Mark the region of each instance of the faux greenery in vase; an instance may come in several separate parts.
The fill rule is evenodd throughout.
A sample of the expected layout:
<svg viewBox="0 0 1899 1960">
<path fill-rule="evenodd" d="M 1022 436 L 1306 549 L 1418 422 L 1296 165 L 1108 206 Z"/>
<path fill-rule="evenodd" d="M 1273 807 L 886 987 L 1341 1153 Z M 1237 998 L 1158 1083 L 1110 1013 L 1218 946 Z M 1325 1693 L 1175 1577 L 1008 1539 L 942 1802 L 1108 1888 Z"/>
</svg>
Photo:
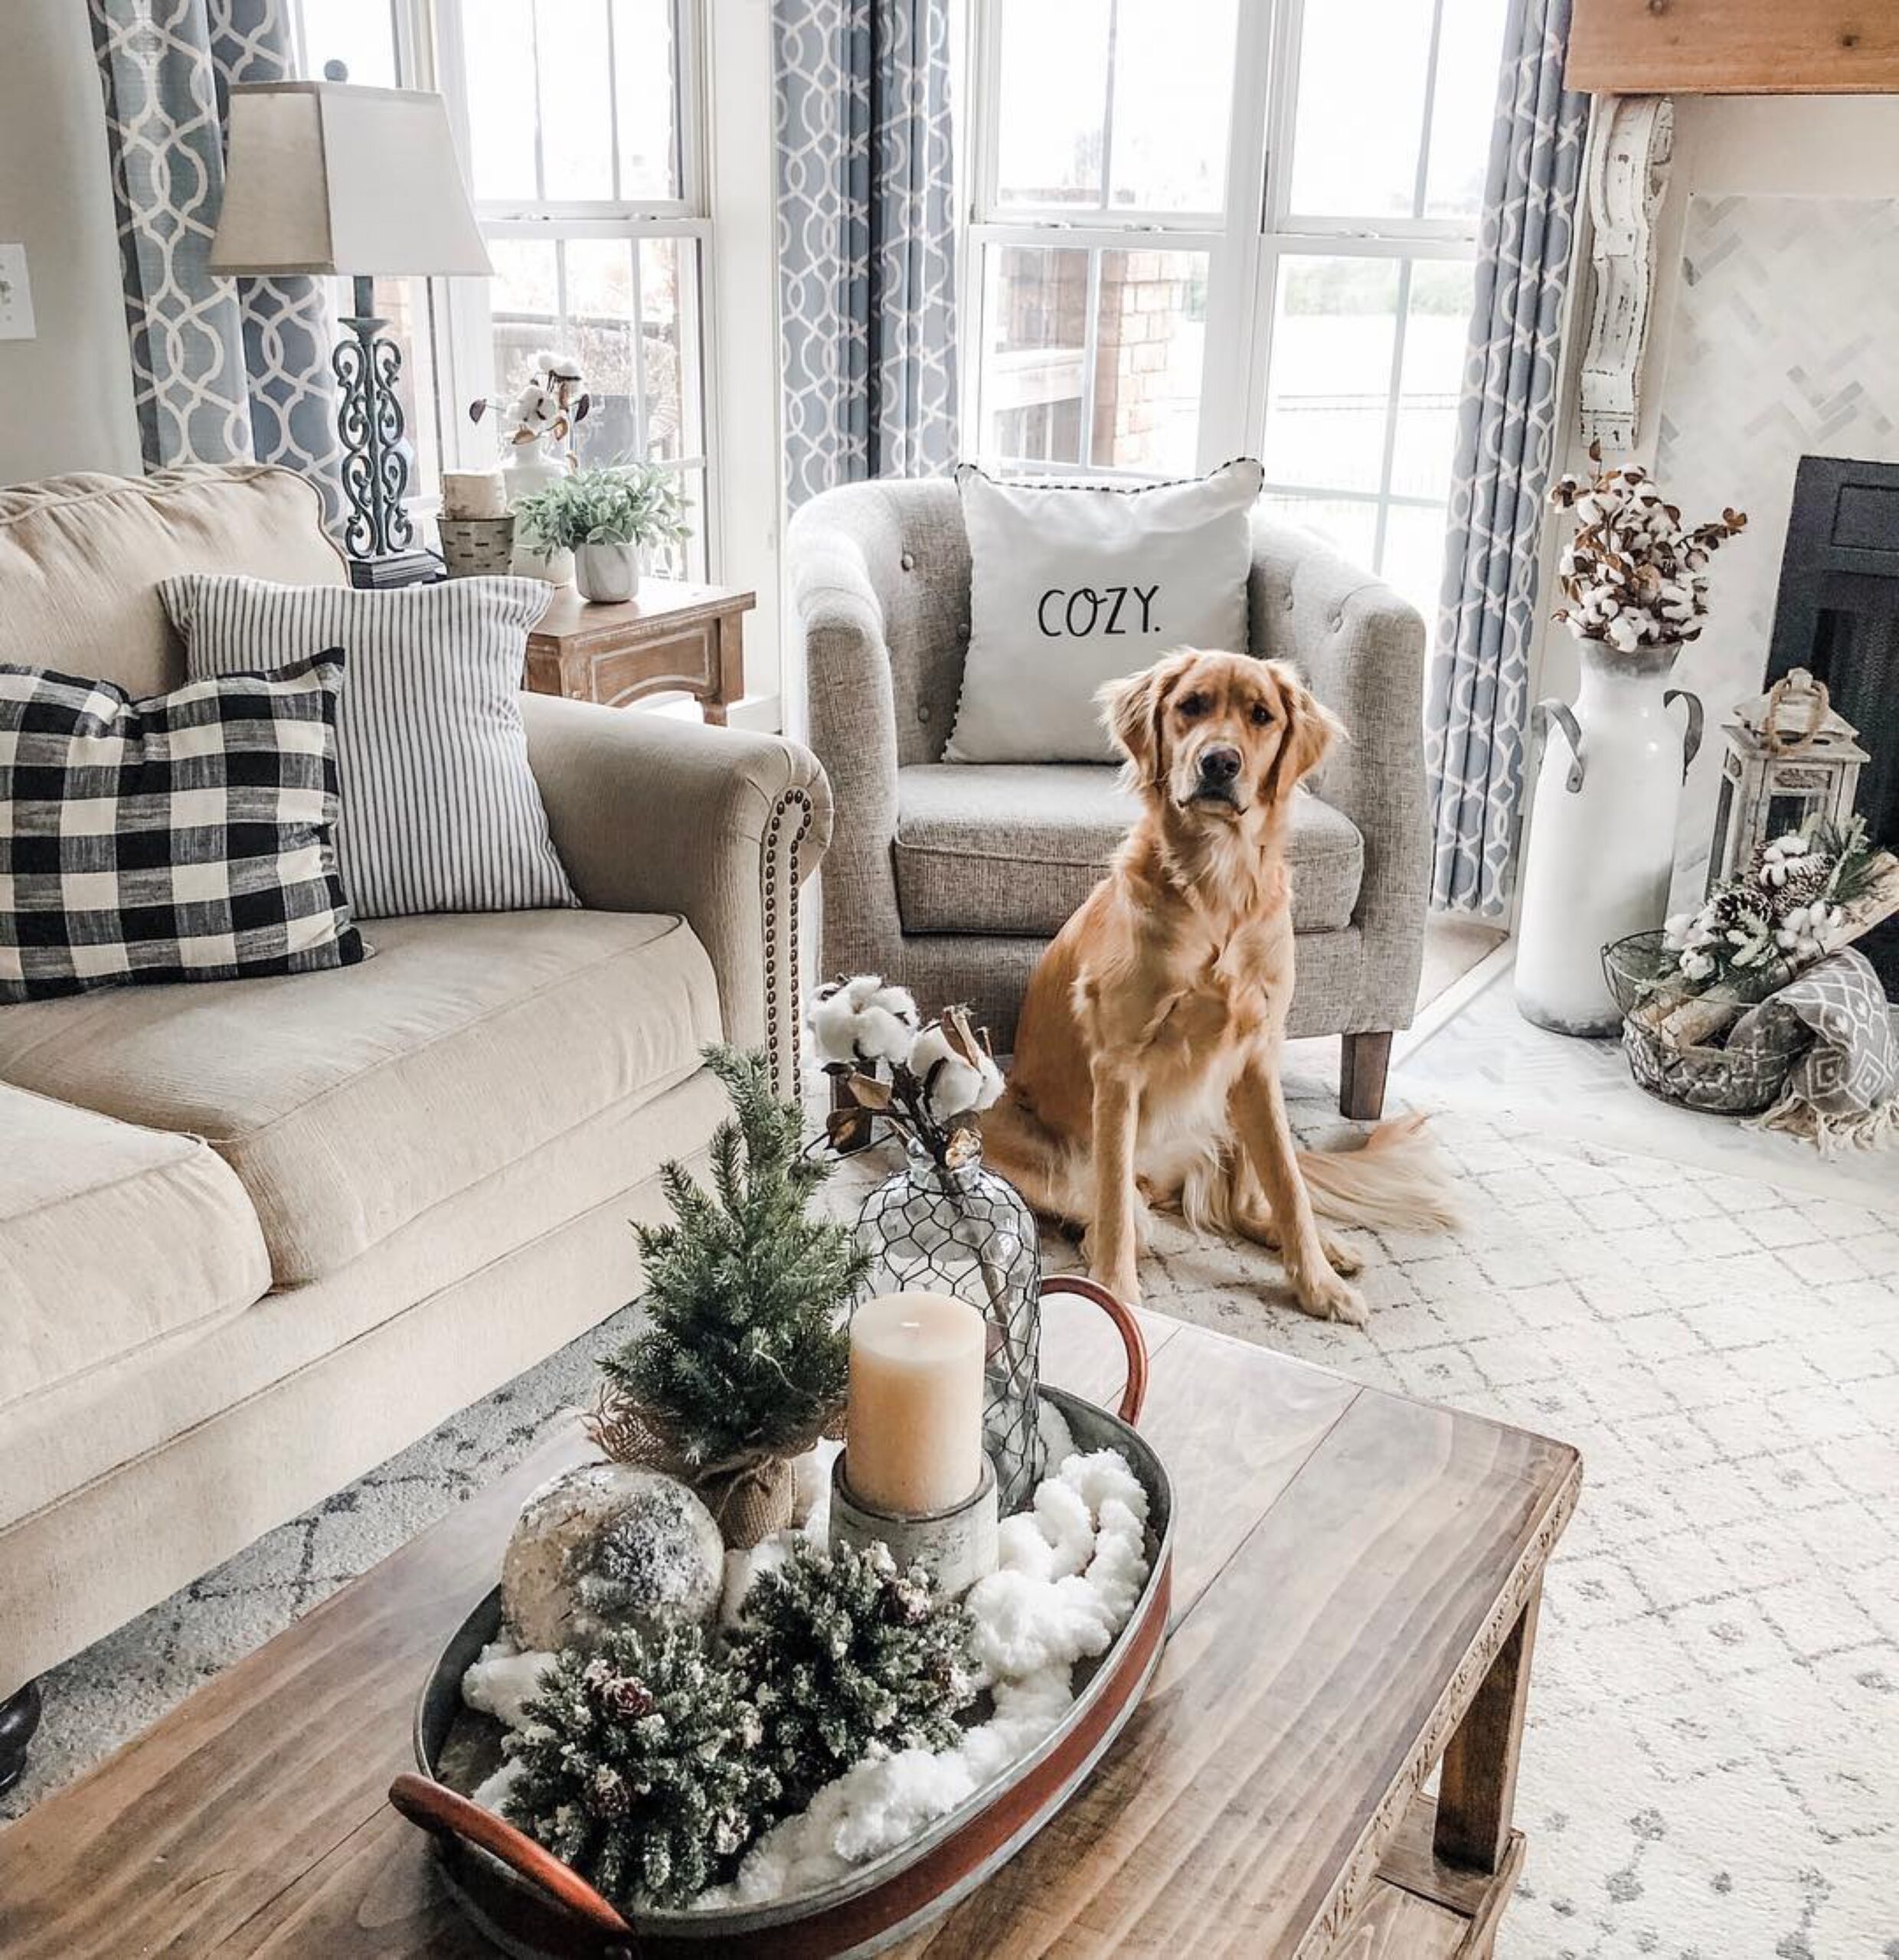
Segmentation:
<svg viewBox="0 0 1899 1960">
<path fill-rule="evenodd" d="M 645 1263 L 646 1328 L 602 1364 L 607 1384 L 590 1426 L 595 1440 L 610 1458 L 664 1469 L 692 1485 L 713 1513 L 731 1546 L 746 1548 L 791 1522 L 796 1483 L 793 1463 L 842 1419 L 850 1350 L 845 1315 L 870 1266 L 847 1227 L 808 1215 L 808 1204 L 831 1167 L 804 1151 L 800 1111 L 775 1099 L 763 1055 L 714 1046 L 705 1059 L 731 1094 L 734 1113 L 714 1135 L 709 1191 L 677 1161 L 665 1165 L 662 1178 L 675 1222 L 635 1227 Z"/>
<path fill-rule="evenodd" d="M 684 493 L 678 472 L 654 462 L 578 469 L 521 499 L 515 508 L 518 537 L 530 550 L 544 554 L 570 548 L 574 553 L 576 583 L 583 598 L 593 603 L 615 603 L 632 599 L 639 591 L 640 552 L 652 544 L 678 542 L 689 534 Z"/>
</svg>

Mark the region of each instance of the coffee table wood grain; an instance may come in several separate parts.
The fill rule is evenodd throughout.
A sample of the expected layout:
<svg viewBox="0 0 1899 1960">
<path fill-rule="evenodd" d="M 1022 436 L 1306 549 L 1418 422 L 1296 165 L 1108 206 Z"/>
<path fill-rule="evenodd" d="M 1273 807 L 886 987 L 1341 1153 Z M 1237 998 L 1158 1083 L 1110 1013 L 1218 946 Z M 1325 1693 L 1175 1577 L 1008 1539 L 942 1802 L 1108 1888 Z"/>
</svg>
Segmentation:
<svg viewBox="0 0 1899 1960">
<path fill-rule="evenodd" d="M 1231 1954 L 1408 1960 L 1487 1955 L 1524 1851 L 1509 1816 L 1541 1570 L 1577 1499 L 1580 1465 L 1569 1447 L 1484 1419 L 1404 1400 L 1201 1329 L 1143 1315 L 1154 1360 L 1143 1427 L 1170 1465 L 1178 1517 L 1171 1642 L 1146 1700 L 1103 1763 L 1061 1817 L 979 1890 L 897 1952 L 940 1960 L 1041 1955 Z M 471 1960 L 489 1952 L 446 1896 L 426 1839 L 387 1808 L 386 1786 L 410 1761 L 410 1717 L 423 1677 L 448 1634 L 492 1583 L 511 1517 L 531 1485 L 582 1452 L 577 1432 L 564 1431 L 518 1468 L 217 1679 L 96 1770 L 0 1834 L 0 1950 L 11 1960 L 321 1955 L 323 1960 Z M 1091 1308 L 1051 1298 L 1044 1325 L 1044 1374 L 1105 1402 L 1119 1384 L 1118 1342 Z M 1420 1792 L 1442 1757 L 1439 1805 Z"/>
</svg>

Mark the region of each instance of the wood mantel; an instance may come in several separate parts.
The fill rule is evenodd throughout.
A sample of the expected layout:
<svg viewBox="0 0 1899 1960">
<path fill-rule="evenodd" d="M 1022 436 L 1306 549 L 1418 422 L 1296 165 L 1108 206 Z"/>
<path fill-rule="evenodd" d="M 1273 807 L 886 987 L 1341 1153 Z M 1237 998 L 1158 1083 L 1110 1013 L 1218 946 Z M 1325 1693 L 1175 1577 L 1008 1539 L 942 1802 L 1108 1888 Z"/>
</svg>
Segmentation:
<svg viewBox="0 0 1899 1960">
<path fill-rule="evenodd" d="M 1593 93 L 1692 94 L 1874 93 L 1899 92 L 1899 6 L 1892 0 L 1574 0 L 1566 77 L 1571 87 Z"/>
</svg>

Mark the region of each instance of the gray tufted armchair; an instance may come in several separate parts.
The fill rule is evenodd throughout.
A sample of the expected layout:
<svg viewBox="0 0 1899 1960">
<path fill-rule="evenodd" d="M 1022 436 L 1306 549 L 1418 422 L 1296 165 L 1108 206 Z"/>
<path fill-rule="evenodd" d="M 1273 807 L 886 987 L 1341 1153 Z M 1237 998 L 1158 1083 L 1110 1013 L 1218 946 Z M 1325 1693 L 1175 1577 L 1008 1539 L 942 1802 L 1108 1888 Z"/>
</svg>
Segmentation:
<svg viewBox="0 0 1899 1960">
<path fill-rule="evenodd" d="M 1110 766 L 951 764 L 941 760 L 956 714 L 968 636 L 969 557 L 955 485 L 943 480 L 881 480 L 832 490 L 801 508 L 788 533 L 794 616 L 803 637 L 811 741 L 834 788 L 836 829 L 821 878 L 823 972 L 877 971 L 911 988 L 927 1004 L 965 1000 L 1005 1050 L 1029 974 L 1044 947 L 1093 886 L 1135 813 Z M 1257 522 L 1250 594 L 1251 650 L 1289 658 L 1351 732 L 1296 805 L 1290 840 L 1297 976 L 1289 1032 L 1343 1037 L 1341 1108 L 1356 1119 L 1379 1112 L 1391 1033 L 1410 1024 L 1420 969 L 1429 852 L 1421 734 L 1424 627 L 1417 613 L 1386 586 L 1299 530 Z"/>
</svg>

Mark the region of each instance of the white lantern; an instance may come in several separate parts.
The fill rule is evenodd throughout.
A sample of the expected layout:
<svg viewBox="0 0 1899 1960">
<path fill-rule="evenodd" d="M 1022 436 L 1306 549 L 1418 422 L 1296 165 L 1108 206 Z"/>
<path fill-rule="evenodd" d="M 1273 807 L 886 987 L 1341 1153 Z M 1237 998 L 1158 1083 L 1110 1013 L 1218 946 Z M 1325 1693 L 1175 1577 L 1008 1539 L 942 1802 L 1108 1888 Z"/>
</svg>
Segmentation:
<svg viewBox="0 0 1899 1960">
<path fill-rule="evenodd" d="M 1831 706 L 1827 688 L 1806 668 L 1796 667 L 1761 696 L 1738 705 L 1723 730 L 1727 744 L 1709 863 L 1708 891 L 1746 872 L 1758 845 L 1799 829 L 1812 818 L 1843 824 L 1853 813 L 1860 769 L 1871 758 L 1857 740 L 1857 730 Z"/>
</svg>

